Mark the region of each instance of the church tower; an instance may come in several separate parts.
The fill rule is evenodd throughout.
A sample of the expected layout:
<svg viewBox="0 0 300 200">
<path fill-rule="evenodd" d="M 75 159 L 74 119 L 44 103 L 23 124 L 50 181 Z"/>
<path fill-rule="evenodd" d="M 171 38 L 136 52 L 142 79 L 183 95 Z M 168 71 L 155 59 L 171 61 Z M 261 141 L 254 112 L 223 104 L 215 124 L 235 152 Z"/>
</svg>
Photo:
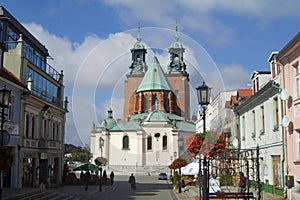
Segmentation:
<svg viewBox="0 0 300 200">
<path fill-rule="evenodd" d="M 186 70 L 186 63 L 185 65 L 183 54 L 185 50 L 178 37 L 178 29 L 176 24 L 176 29 L 175 38 L 169 49 L 170 59 L 168 66 L 168 73 L 163 72 L 156 57 L 154 58 L 152 64 L 154 68 L 150 70 L 159 70 L 154 66 L 159 66 L 160 73 L 148 73 L 148 67 L 145 60 L 147 51 L 141 40 L 140 33 L 140 26 L 138 29 L 138 33 L 137 40 L 132 49 L 131 48 L 132 59 L 124 86 L 124 120 L 128 121 L 130 116 L 135 115 L 133 114 L 149 113 L 154 110 L 153 105 L 154 107 L 155 97 L 158 102 L 156 109 L 164 112 L 173 113 L 184 118 L 186 120 L 190 120 L 190 98 L 189 75 Z M 140 91 L 141 85 L 143 79 L 147 80 L 158 81 L 157 85 L 162 83 L 158 82 L 165 79 L 170 87 L 170 91 L 164 90 L 159 93 L 152 91 L 142 92 Z M 145 79 L 144 77 L 149 76 L 146 74 L 160 74 L 159 79 L 154 80 L 149 77 Z"/>
<path fill-rule="evenodd" d="M 178 32 L 178 28 L 176 24 L 176 31 L 174 40 L 169 49 L 170 59 L 168 66 L 168 74 L 166 75 L 175 93 L 177 106 L 179 110 L 175 111 L 186 120 L 189 120 L 191 115 L 190 110 L 190 84 L 189 75 L 186 70 L 186 65 L 184 61 L 184 57 L 183 54 L 185 50 L 182 44 L 179 40 Z"/>
<path fill-rule="evenodd" d="M 140 34 L 140 25 L 138 28 L 138 33 L 137 40 L 132 49 L 131 50 L 131 55 L 132 61 L 131 59 L 131 64 L 129 67 L 129 73 L 126 75 L 127 79 L 124 84 L 124 121 L 128 121 L 129 116 L 131 116 L 134 112 L 135 108 L 133 103 L 131 103 L 135 101 L 135 96 L 137 88 L 140 84 L 148 68 L 146 62 L 146 56 L 147 50 L 146 50 L 144 45 L 142 42 Z"/>
<path fill-rule="evenodd" d="M 138 28 L 138 34 L 136 43 L 135 43 L 133 48 L 131 50 L 132 58 L 132 62 L 130 66 L 129 65 L 130 73 L 131 74 L 143 74 L 147 71 L 147 67 L 145 59 L 145 56 L 147 52 L 144 45 L 141 41 L 140 32 L 140 25 Z"/>
<path fill-rule="evenodd" d="M 186 69 L 186 65 L 184 62 L 183 58 L 183 54 L 185 50 L 183 47 L 183 46 L 179 41 L 178 32 L 178 28 L 176 24 L 176 32 L 175 36 L 174 41 L 169 49 L 170 58 L 170 62 L 168 66 L 169 74 L 187 74 Z"/>
</svg>

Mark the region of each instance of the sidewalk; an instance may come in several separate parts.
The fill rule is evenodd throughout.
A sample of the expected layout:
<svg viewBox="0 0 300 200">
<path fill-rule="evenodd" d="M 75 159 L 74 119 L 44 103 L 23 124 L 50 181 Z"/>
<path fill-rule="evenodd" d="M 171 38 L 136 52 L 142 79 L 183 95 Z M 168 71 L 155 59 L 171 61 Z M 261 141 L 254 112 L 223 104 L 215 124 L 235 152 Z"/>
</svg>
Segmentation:
<svg viewBox="0 0 300 200">
<path fill-rule="evenodd" d="M 177 190 L 173 190 L 179 200 L 195 200 L 195 197 L 198 196 L 199 196 L 199 186 L 187 186 L 184 188 L 182 188 L 182 193 L 178 193 L 178 188 Z M 282 200 L 285 198 L 278 196 L 274 195 L 270 193 L 264 192 L 262 192 L 261 195 L 261 200 Z M 257 194 L 255 193 L 257 192 L 253 191 L 254 194 Z"/>
</svg>

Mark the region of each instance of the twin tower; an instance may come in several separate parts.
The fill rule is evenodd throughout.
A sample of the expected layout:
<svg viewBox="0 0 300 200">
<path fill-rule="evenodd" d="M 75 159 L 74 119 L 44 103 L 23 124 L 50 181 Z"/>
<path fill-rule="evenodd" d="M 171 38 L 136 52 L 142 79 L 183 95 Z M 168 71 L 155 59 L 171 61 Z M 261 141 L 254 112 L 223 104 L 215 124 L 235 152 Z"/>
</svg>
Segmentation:
<svg viewBox="0 0 300 200">
<path fill-rule="evenodd" d="M 141 116 L 145 116 L 150 113 L 156 111 L 178 115 L 185 120 L 189 120 L 191 115 L 190 110 L 190 88 L 189 75 L 186 70 L 186 66 L 183 55 L 185 50 L 179 40 L 177 26 L 174 40 L 169 49 L 170 59 L 168 66 L 168 71 L 164 72 L 157 58 L 155 56 L 149 66 L 146 62 L 146 58 L 147 50 L 141 40 L 140 33 L 140 28 L 138 28 L 138 33 L 137 40 L 131 50 L 131 62 L 124 86 L 124 119 L 128 121 L 128 120 L 136 118 L 142 119 Z"/>
</svg>

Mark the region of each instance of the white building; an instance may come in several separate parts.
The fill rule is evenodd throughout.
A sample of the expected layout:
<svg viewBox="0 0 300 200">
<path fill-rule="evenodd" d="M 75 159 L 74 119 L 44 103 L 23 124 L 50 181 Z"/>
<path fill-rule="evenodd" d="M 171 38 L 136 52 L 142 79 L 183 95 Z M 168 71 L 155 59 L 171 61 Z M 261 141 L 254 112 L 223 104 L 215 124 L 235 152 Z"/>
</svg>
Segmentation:
<svg viewBox="0 0 300 200">
<path fill-rule="evenodd" d="M 241 149 L 253 149 L 258 146 L 260 149 L 259 153 L 260 179 L 262 185 L 262 189 L 268 192 L 275 193 L 275 189 L 283 189 L 284 168 L 283 151 L 283 140 L 282 129 L 280 126 L 282 118 L 282 106 L 280 97 L 278 80 L 272 80 L 270 72 L 257 72 L 255 71 L 252 76 L 253 90 L 253 95 L 248 99 L 234 109 L 239 117 L 240 145 Z M 256 178 L 254 174 L 252 174 L 250 169 L 250 180 L 254 180 Z"/>
<path fill-rule="evenodd" d="M 150 173 L 162 171 L 169 171 L 168 167 L 175 158 L 183 157 L 189 160 L 189 156 L 185 153 L 185 138 L 195 133 L 195 124 L 189 120 L 190 116 L 190 99 L 189 76 L 187 72 L 183 57 L 184 48 L 180 42 L 176 33 L 174 41 L 169 49 L 170 57 L 170 62 L 168 66 L 168 73 L 164 72 L 155 56 L 150 66 L 147 65 L 145 60 L 146 50 L 139 35 L 131 51 L 132 55 L 132 63 L 129 68 L 127 79 L 124 84 L 124 120 L 117 122 L 113 117 L 112 110 L 108 110 L 108 117 L 104 120 L 100 126 L 94 124 L 91 133 L 91 142 L 92 162 L 97 158 L 102 158 L 102 160 L 107 160 L 106 167 L 116 172 L 129 173 Z"/>
</svg>

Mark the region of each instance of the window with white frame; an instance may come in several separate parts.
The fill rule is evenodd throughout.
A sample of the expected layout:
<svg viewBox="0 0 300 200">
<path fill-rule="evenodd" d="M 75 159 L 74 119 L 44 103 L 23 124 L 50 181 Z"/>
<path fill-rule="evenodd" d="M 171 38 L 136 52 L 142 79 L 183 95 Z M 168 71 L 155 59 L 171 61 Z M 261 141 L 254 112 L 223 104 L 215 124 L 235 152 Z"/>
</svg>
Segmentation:
<svg viewBox="0 0 300 200">
<path fill-rule="evenodd" d="M 278 97 L 275 97 L 273 100 L 273 111 L 274 115 L 273 113 L 274 117 L 274 129 L 272 130 L 277 131 L 278 131 L 279 125 L 279 114 L 278 101 Z"/>
<path fill-rule="evenodd" d="M 129 149 L 129 138 L 126 134 L 124 137 L 123 135 L 122 144 L 122 148 L 125 149 Z"/>
<path fill-rule="evenodd" d="M 164 134 L 162 142 L 162 146 L 163 150 L 167 150 L 167 136 L 165 135 Z"/>
<path fill-rule="evenodd" d="M 263 134 L 265 130 L 265 126 L 264 117 L 265 119 L 264 112 L 264 106 L 261 106 L 261 134 Z"/>
<path fill-rule="evenodd" d="M 245 138 L 246 132 L 245 134 L 246 130 L 246 125 L 245 120 L 245 116 L 243 116 L 242 119 L 242 140 L 245 140 Z"/>
<path fill-rule="evenodd" d="M 299 66 L 298 61 L 297 63 L 293 65 L 294 69 L 294 84 L 295 88 L 294 86 L 295 95 L 296 99 L 299 99 L 300 97 L 300 79 Z"/>
<path fill-rule="evenodd" d="M 256 131 L 256 119 L 255 110 L 252 111 L 253 119 L 253 137 L 255 135 Z"/>
<path fill-rule="evenodd" d="M 152 150 L 152 136 L 148 136 L 147 139 L 147 150 Z"/>
<path fill-rule="evenodd" d="M 300 129 L 296 129 L 298 130 L 295 130 L 297 134 L 296 135 L 295 143 L 296 147 L 296 160 L 299 161 L 300 161 Z"/>
</svg>

